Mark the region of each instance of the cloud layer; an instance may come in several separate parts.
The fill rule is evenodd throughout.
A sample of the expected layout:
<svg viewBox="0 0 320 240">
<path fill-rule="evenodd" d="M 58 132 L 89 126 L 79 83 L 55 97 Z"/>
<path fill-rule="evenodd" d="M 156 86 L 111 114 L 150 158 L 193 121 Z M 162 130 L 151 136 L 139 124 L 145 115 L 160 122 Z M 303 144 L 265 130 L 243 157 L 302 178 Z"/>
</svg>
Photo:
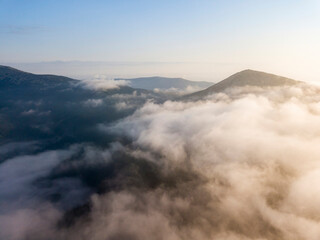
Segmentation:
<svg viewBox="0 0 320 240">
<path fill-rule="evenodd" d="M 170 226 L 166 236 L 163 229 L 162 237 L 172 239 L 184 239 L 188 236 L 192 239 L 209 239 L 213 238 L 230 239 L 315 239 L 319 238 L 319 189 L 316 183 L 320 181 L 320 152 L 318 147 L 320 143 L 320 134 L 319 89 L 301 85 L 300 87 L 263 89 L 241 88 L 211 96 L 210 100 L 186 103 L 178 102 L 167 102 L 162 105 L 148 103 L 133 115 L 112 127 L 120 134 L 127 134 L 133 141 L 133 153 L 161 165 L 167 175 L 182 169 L 187 174 L 196 174 L 204 181 L 185 183 L 178 187 L 173 192 L 163 189 L 146 193 L 151 198 L 145 202 L 157 201 L 152 210 L 168 221 L 159 220 L 159 225 Z M 167 205 L 160 203 L 156 197 L 159 191 L 162 197 L 170 199 L 165 203 L 175 209 L 166 209 Z M 180 201 L 185 207 L 183 211 L 174 205 Z M 181 227 L 179 223 L 185 215 L 189 216 Z M 175 212 L 174 216 L 170 216 L 171 211 Z"/>
<path fill-rule="evenodd" d="M 82 83 L 84 86 L 90 89 L 97 90 L 106 90 L 118 88 L 122 86 L 124 86 L 129 85 L 129 81 L 123 80 L 121 80 L 107 79 L 106 76 L 102 75 L 96 75 L 93 79 L 87 80 L 83 80 Z"/>
<path fill-rule="evenodd" d="M 62 175 L 69 171 L 77 172 L 77 177 L 85 182 L 85 176 L 89 171 L 99 184 L 96 193 L 91 195 L 89 201 L 89 210 L 79 216 L 73 218 L 72 224 L 57 225 L 65 216 L 58 205 L 45 201 L 35 209 L 36 215 L 28 215 L 35 219 L 35 225 L 19 227 L 21 233 L 16 236 L 16 228 L 5 227 L 11 222 L 18 224 L 25 221 L 23 217 L 26 212 L 16 212 L 0 217 L 0 228 L 6 229 L 6 239 L 43 239 L 43 235 L 48 239 L 167 239 L 171 240 L 190 239 L 204 240 L 209 239 L 245 240 L 262 239 L 312 239 L 316 240 L 320 238 L 320 190 L 318 186 L 320 181 L 320 90 L 316 87 L 303 85 L 299 86 L 263 89 L 243 87 L 212 95 L 205 100 L 194 102 L 178 102 L 168 101 L 162 104 L 148 102 L 132 115 L 111 125 L 99 125 L 99 129 L 118 136 L 119 142 L 112 143 L 107 150 L 91 146 L 75 147 L 63 154 L 72 152 L 73 157 L 67 161 L 60 153 L 59 161 L 52 160 L 37 172 L 41 174 L 48 170 L 40 170 L 55 167 L 55 171 Z M 50 217 L 42 217 L 42 206 L 50 206 Z M 11 161 L 12 165 L 18 161 L 24 163 L 25 157 L 20 157 Z M 9 171 L 5 171 L 5 180 L 11 176 Z M 30 171 L 24 170 L 22 175 L 27 174 L 27 182 Z M 38 155 L 31 161 L 36 161 L 44 155 Z M 54 154 L 49 152 L 48 158 Z M 81 184 L 79 188 L 86 189 Z"/>
</svg>

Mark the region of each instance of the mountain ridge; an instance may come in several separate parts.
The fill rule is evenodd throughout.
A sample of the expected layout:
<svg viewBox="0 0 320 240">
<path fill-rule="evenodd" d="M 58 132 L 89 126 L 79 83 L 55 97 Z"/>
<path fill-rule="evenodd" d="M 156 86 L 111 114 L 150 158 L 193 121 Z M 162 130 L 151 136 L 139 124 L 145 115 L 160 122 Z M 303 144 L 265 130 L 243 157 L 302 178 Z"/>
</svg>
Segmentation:
<svg viewBox="0 0 320 240">
<path fill-rule="evenodd" d="M 215 84 L 203 90 L 186 95 L 183 97 L 184 99 L 191 98 L 201 98 L 214 93 L 221 92 L 227 89 L 227 88 L 236 87 L 250 86 L 263 87 L 288 86 L 298 84 L 302 82 L 295 80 L 277 75 L 260 71 L 248 69 L 242 71 L 238 72 Z"/>
<path fill-rule="evenodd" d="M 182 90 L 186 89 L 188 87 L 206 88 L 212 85 L 213 84 L 212 82 L 200 81 L 193 81 L 182 78 L 175 78 L 156 76 L 152 76 L 150 77 L 128 78 L 117 78 L 114 80 L 125 80 L 130 82 L 129 85 L 130 86 L 134 88 L 143 88 L 149 90 L 159 89 L 164 90 L 170 89 L 174 88 Z"/>
<path fill-rule="evenodd" d="M 28 72 L 23 71 L 9 66 L 0 65 L 0 84 L 3 80 L 8 82 L 9 80 L 14 84 L 31 83 L 39 83 L 39 80 L 51 81 L 60 82 L 64 81 L 71 82 L 76 82 L 80 81 L 78 80 L 63 76 L 50 74 L 36 74 Z"/>
</svg>

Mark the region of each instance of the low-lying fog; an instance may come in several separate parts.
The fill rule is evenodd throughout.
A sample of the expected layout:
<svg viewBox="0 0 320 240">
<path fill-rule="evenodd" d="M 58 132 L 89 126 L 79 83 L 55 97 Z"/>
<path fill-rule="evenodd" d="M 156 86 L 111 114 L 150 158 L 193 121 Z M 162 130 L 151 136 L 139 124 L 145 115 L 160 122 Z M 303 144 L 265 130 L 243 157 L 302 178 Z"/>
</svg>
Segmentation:
<svg viewBox="0 0 320 240">
<path fill-rule="evenodd" d="M 189 239 L 203 240 L 208 239 L 234 240 L 275 239 L 283 240 L 320 239 L 320 88 L 301 84 L 296 86 L 265 88 L 242 87 L 215 94 L 196 102 L 167 101 L 163 103 L 148 101 L 131 115 L 112 124 L 99 124 L 93 127 L 103 134 L 114 134 L 116 139 L 105 148 L 84 142 L 73 145 L 66 149 L 50 150 L 30 155 L 16 156 L 0 164 L 0 238 L 10 240 L 33 239 L 89 239 L 93 240 L 148 239 L 184 240 Z M 0 151 L 10 151 L 14 146 L 23 148 L 32 146 L 37 143 L 12 143 L 1 147 Z"/>
</svg>

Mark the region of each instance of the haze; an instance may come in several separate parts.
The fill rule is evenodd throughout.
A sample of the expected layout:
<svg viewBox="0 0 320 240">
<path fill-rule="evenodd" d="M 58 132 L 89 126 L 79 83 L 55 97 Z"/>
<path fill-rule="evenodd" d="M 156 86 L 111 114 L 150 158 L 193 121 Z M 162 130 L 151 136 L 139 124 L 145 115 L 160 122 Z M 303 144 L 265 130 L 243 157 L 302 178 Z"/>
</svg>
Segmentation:
<svg viewBox="0 0 320 240">
<path fill-rule="evenodd" d="M 319 67 L 320 45 L 320 4 L 318 0 L 218 0 L 124 0 L 118 1 L 0 0 L 0 240 L 280 240 L 320 240 L 320 72 Z"/>
<path fill-rule="evenodd" d="M 319 66 L 320 40 L 320 5 L 318 0 L 307 0 L 255 1 L 251 0 L 235 1 L 167 1 L 46 1 L 34 0 L 28 1 L 0 0 L 0 63 L 36 73 L 49 73 L 81 78 L 87 78 L 97 74 L 103 74 L 109 77 L 136 77 L 157 75 L 171 77 L 182 77 L 195 80 L 218 81 L 238 71 L 249 68 L 261 70 L 301 80 L 317 82 L 320 74 Z"/>
</svg>

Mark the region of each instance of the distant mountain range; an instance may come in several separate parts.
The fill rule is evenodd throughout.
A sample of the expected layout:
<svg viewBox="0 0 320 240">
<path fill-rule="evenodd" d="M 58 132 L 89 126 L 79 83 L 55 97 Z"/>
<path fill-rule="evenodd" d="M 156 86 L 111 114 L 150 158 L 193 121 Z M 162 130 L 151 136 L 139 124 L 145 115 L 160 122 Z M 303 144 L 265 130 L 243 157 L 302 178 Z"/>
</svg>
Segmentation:
<svg viewBox="0 0 320 240">
<path fill-rule="evenodd" d="M 24 141 L 46 139 L 52 143 L 50 146 L 56 146 L 80 141 L 84 139 L 97 143 L 97 136 L 91 128 L 97 124 L 111 122 L 133 113 L 135 109 L 141 106 L 149 99 L 156 101 L 162 101 L 166 100 L 165 96 L 143 89 L 136 89 L 126 86 L 122 86 L 114 89 L 104 90 L 86 88 L 81 81 L 61 76 L 51 75 L 41 75 L 28 73 L 6 66 L 0 66 L 0 144 L 9 141 Z"/>
<path fill-rule="evenodd" d="M 212 85 L 213 84 L 212 82 L 198 81 L 192 81 L 181 78 L 168 78 L 164 77 L 154 76 L 155 77 L 150 77 L 132 78 L 128 79 L 118 78 L 114 80 L 125 80 L 129 81 L 129 86 L 135 88 L 140 88 L 150 90 L 158 89 L 163 90 L 174 89 L 172 88 L 179 90 L 184 90 L 188 88 L 188 87 L 192 87 L 196 89 L 203 89 L 208 87 Z"/>
<path fill-rule="evenodd" d="M 264 87 L 293 85 L 301 82 L 267 73 L 250 70 L 245 70 L 235 74 L 213 85 L 208 82 L 194 82 L 179 78 L 172 78 L 154 77 L 129 79 L 131 86 L 123 86 L 109 90 L 85 88 L 80 81 L 62 76 L 50 75 L 40 75 L 24 72 L 10 67 L 0 66 L 0 143 L 12 139 L 20 141 L 42 139 L 54 139 L 54 145 L 80 141 L 84 139 L 98 142 L 97 134 L 92 134 L 92 126 L 101 123 L 111 122 L 131 114 L 150 99 L 157 102 L 163 102 L 167 100 L 183 100 L 192 101 L 201 99 L 207 96 L 233 87 L 250 86 Z M 198 87 L 207 89 L 180 97 L 171 95 L 164 92 L 157 93 L 152 90 L 156 88 L 165 90 L 172 88 L 182 89 L 188 86 Z M 76 118 L 77 124 L 73 124 Z"/>
<path fill-rule="evenodd" d="M 234 74 L 227 78 L 215 84 L 209 82 L 199 81 L 192 81 L 181 78 L 151 77 L 132 78 L 130 79 L 118 78 L 114 80 L 126 80 L 130 82 L 129 86 L 122 86 L 119 91 L 129 92 L 138 91 L 146 93 L 151 93 L 150 90 L 159 89 L 163 90 L 174 89 L 184 89 L 189 86 L 192 87 L 204 88 L 206 89 L 183 96 L 189 98 L 195 97 L 200 98 L 215 93 L 220 92 L 232 87 L 252 86 L 263 87 L 281 86 L 297 84 L 301 82 L 284 77 L 259 71 L 249 70 L 249 69 Z M 27 90 L 38 91 L 51 90 L 51 94 L 57 91 L 63 92 L 69 89 L 85 92 L 90 91 L 78 85 L 81 81 L 62 76 L 52 75 L 44 75 L 34 74 L 22 71 L 9 67 L 0 65 L 0 90 L 15 88 L 21 88 L 25 91 Z M 94 94 L 105 92 L 102 90 L 100 91 L 95 91 Z M 91 89 L 91 95 L 93 92 Z M 159 96 L 156 93 L 155 96 Z"/>
<path fill-rule="evenodd" d="M 195 92 L 190 94 L 183 97 L 185 99 L 191 99 L 196 100 L 212 94 L 224 91 L 229 88 L 236 87 L 252 86 L 261 87 L 289 86 L 301 83 L 302 82 L 298 81 L 284 77 L 276 75 L 258 71 L 250 70 L 249 69 L 237 73 L 201 91 Z"/>
<path fill-rule="evenodd" d="M 0 65 L 0 87 L 15 87 L 19 86 L 30 87 L 32 86 L 37 87 L 50 87 L 50 88 L 59 86 L 64 87 L 69 84 L 78 82 L 78 81 L 67 77 L 54 75 L 39 75 L 26 72 L 10 67 Z"/>
<path fill-rule="evenodd" d="M 73 199 L 78 199 L 79 188 L 83 185 L 86 192 L 102 194 L 127 188 L 133 191 L 140 188 L 144 191 L 150 189 L 154 190 L 166 187 L 169 191 L 177 183 L 177 189 L 186 181 L 192 183 L 203 184 L 203 178 L 192 172 L 178 171 L 173 174 L 163 171 L 161 162 L 149 160 L 149 155 L 154 159 L 163 157 L 152 152 L 145 152 L 137 143 L 125 134 L 117 134 L 107 129 L 115 123 L 122 119 L 130 116 L 149 102 L 153 103 L 140 114 L 147 116 L 154 111 L 162 108 L 151 106 L 170 100 L 178 101 L 182 100 L 195 101 L 204 98 L 209 95 L 235 87 L 250 86 L 266 87 L 275 86 L 289 86 L 299 83 L 298 81 L 266 73 L 248 70 L 237 73 L 216 84 L 205 82 L 194 82 L 179 78 L 166 78 L 158 77 L 130 79 L 131 86 L 120 86 L 111 89 L 101 88 L 89 88 L 80 81 L 62 76 L 30 74 L 10 67 L 0 66 L 0 165 L 13 158 L 16 165 L 8 165 L 2 173 L 9 174 L 16 183 L 8 185 L 8 189 L 20 183 L 20 179 L 32 179 L 30 175 L 36 175 L 35 180 L 18 188 L 23 190 L 30 185 L 30 189 L 37 189 L 34 193 L 59 206 L 65 201 L 73 207 L 69 209 L 61 209 L 63 216 L 56 226 L 59 229 L 71 226 L 81 219 L 85 225 L 88 218 L 81 218 L 87 216 L 92 209 L 88 199 L 82 204 L 77 202 L 73 203 Z M 30 155 L 38 158 L 41 154 L 59 150 L 56 154 L 60 155 L 61 149 L 70 149 L 65 152 L 73 152 L 72 148 L 77 150 L 65 159 L 61 156 L 59 162 L 46 173 L 43 169 L 47 162 L 53 162 L 52 158 L 44 156 L 39 167 L 35 166 L 24 175 L 20 176 L 20 169 L 34 165 Z M 166 90 L 173 88 L 182 90 L 190 86 L 207 89 L 181 97 L 170 95 L 164 91 L 160 93 L 154 92 L 155 88 Z M 159 123 L 167 116 L 172 117 L 165 114 L 160 116 L 155 126 L 159 127 Z M 142 130 L 131 128 L 127 130 L 133 135 Z M 142 118 L 146 128 L 152 124 L 148 119 Z M 1 183 L 3 193 L 9 192 L 11 202 L 11 192 Z M 176 121 L 167 128 L 175 130 Z M 134 116 L 127 121 L 141 121 Z M 170 145 L 171 138 L 168 138 L 166 144 Z M 18 166 L 17 171 L 9 166 Z M 17 194 L 20 205 L 22 198 Z M 121 239 L 122 235 L 111 238 Z M 29 156 L 18 160 L 17 157 Z M 140 126 L 140 124 L 135 124 L 131 126 Z M 164 129 L 160 129 L 161 135 Z"/>
</svg>

